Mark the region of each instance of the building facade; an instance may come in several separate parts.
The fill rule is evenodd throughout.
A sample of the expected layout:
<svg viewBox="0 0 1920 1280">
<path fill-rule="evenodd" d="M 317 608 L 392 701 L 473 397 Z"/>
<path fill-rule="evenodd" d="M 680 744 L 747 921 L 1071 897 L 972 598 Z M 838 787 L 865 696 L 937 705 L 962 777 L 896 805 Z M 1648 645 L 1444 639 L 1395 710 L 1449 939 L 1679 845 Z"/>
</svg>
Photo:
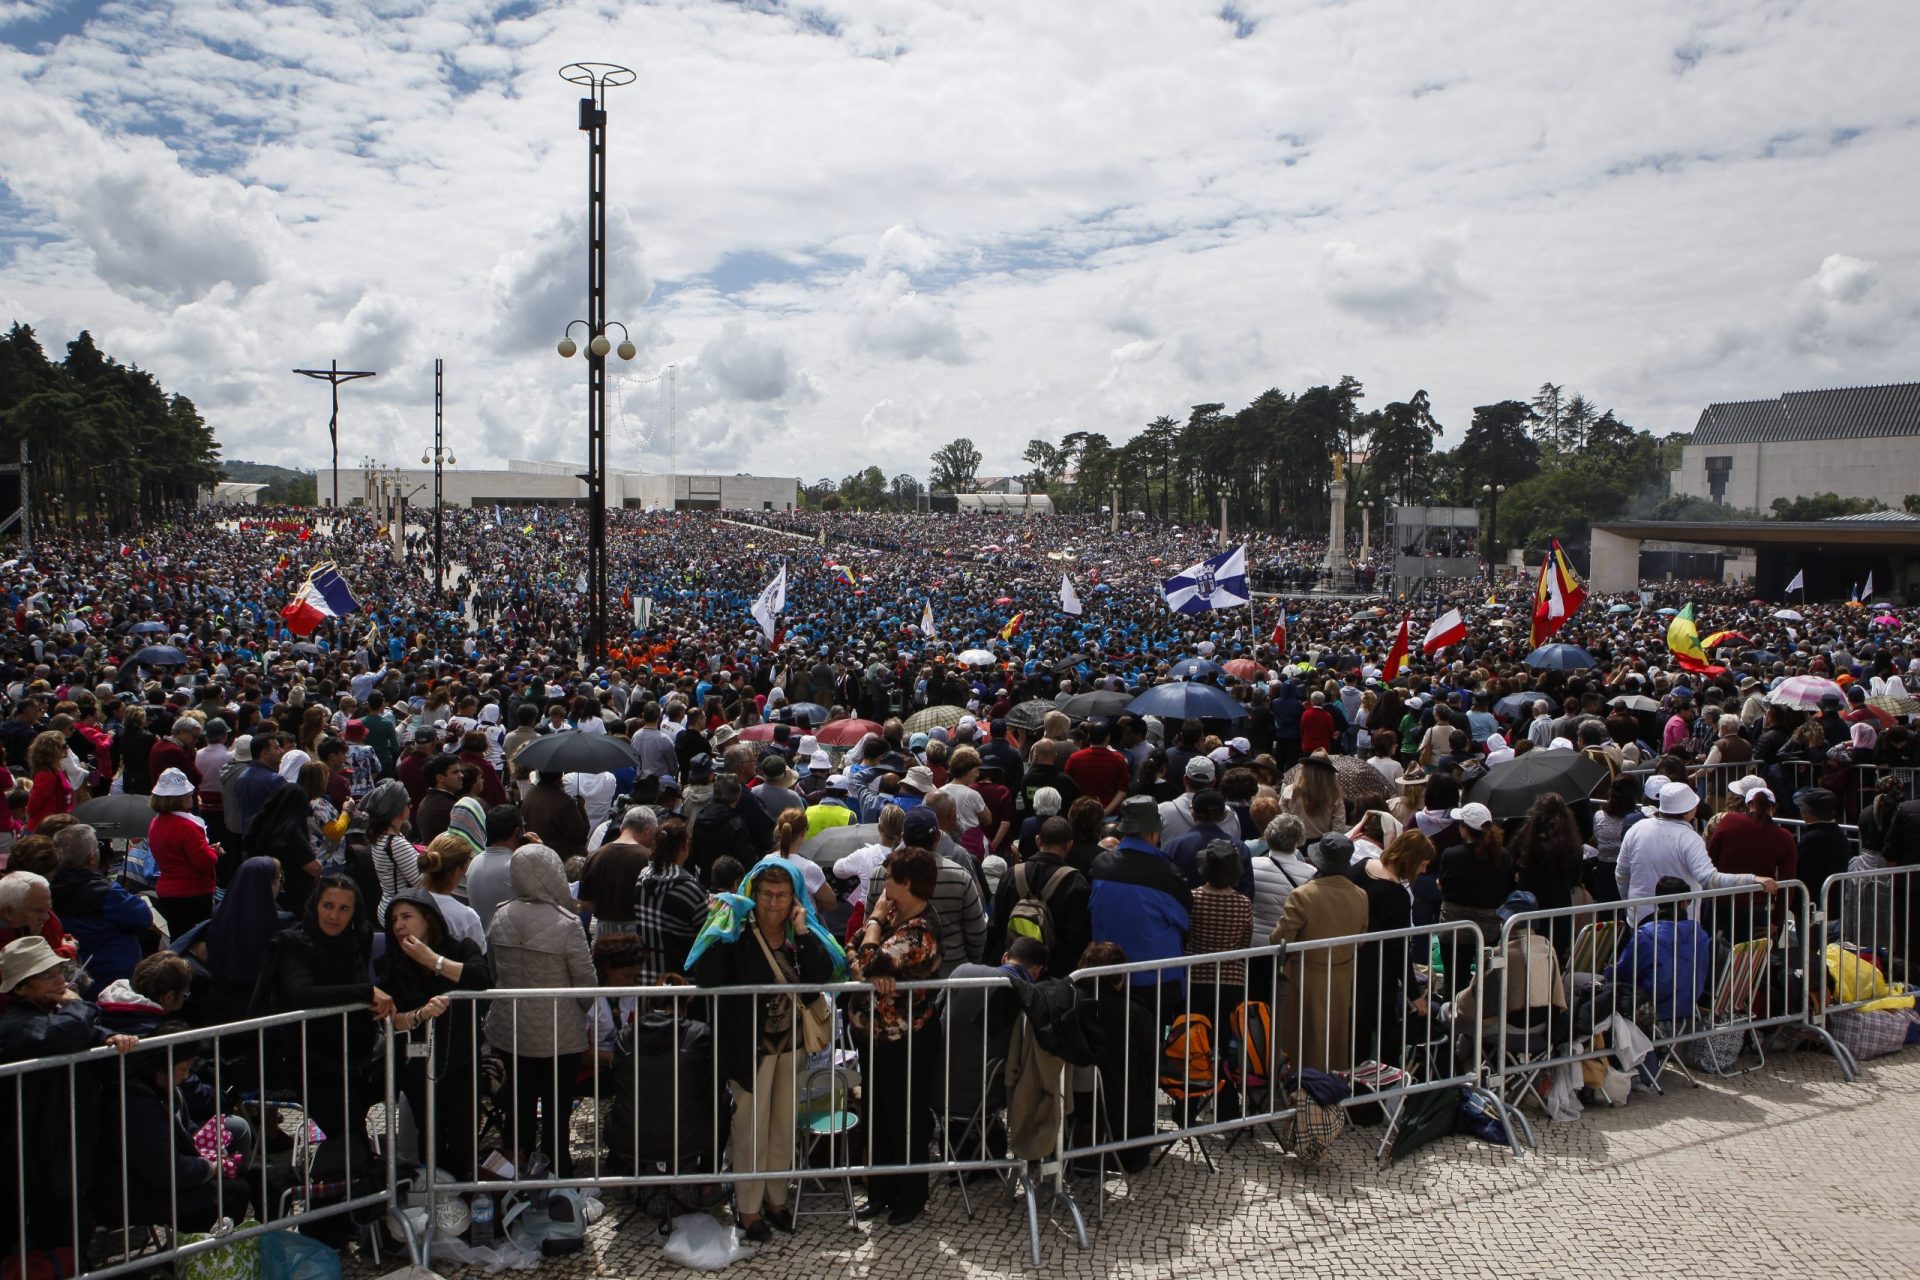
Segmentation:
<svg viewBox="0 0 1920 1280">
<path fill-rule="evenodd" d="M 1712 404 L 1703 411 L 1677 471 L 1671 477 L 1673 492 L 1768 515 L 1775 499 L 1792 499 L 1830 492 L 1844 498 L 1871 499 L 1897 510 L 1909 494 L 1920 494 L 1920 382 L 1786 393 L 1776 399 Z"/>
<path fill-rule="evenodd" d="M 798 502 L 798 478 L 745 475 L 661 474 L 609 468 L 605 482 L 608 508 L 697 510 L 792 511 Z M 505 469 L 445 468 L 442 473 L 442 502 L 448 506 L 482 508 L 580 505 L 586 501 L 586 485 L 579 477 L 583 464 L 544 460 L 510 460 Z M 340 469 L 339 490 L 344 505 L 361 505 L 376 502 L 381 486 L 397 486 L 413 507 L 432 505 L 433 471 L 429 466 L 394 469 Z M 323 468 L 318 474 L 318 493 L 331 495 L 332 471 Z"/>
</svg>

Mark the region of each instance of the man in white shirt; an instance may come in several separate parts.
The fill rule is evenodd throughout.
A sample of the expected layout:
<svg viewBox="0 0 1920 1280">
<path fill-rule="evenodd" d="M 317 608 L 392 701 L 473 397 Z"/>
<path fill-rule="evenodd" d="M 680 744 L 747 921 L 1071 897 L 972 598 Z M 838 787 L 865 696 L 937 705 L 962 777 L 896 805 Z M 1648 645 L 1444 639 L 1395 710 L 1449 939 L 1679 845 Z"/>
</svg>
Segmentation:
<svg viewBox="0 0 1920 1280">
<path fill-rule="evenodd" d="M 1657 816 L 1634 824 L 1623 839 L 1616 868 L 1616 883 L 1627 899 L 1652 898 L 1659 880 L 1667 876 L 1679 878 L 1695 889 L 1717 889 L 1757 885 L 1770 894 L 1778 891 L 1774 879 L 1741 873 L 1722 873 L 1713 866 L 1703 840 L 1691 825 L 1701 800 L 1685 782 L 1668 782 L 1659 791 Z M 1639 907 L 1633 912 L 1636 923 L 1651 913 L 1651 907 Z"/>
<path fill-rule="evenodd" d="M 618 782 L 611 772 L 596 773 L 569 773 L 562 776 L 562 788 L 569 795 L 577 797 L 583 802 L 589 830 L 606 821 L 612 804 L 618 793 Z"/>
</svg>

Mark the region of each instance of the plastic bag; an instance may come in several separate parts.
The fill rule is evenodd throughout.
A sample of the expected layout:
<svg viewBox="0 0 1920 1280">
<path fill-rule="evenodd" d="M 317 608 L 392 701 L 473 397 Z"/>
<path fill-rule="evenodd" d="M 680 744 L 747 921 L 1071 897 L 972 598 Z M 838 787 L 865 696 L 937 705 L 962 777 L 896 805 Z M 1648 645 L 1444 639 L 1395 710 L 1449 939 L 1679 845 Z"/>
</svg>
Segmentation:
<svg viewBox="0 0 1920 1280">
<path fill-rule="evenodd" d="M 436 1232 L 430 1244 L 428 1261 L 455 1267 L 477 1267 L 492 1275 L 508 1270 L 533 1270 L 540 1266 L 542 1259 L 539 1254 L 526 1251 L 504 1240 L 491 1247 L 471 1245 L 455 1237 Z"/>
<path fill-rule="evenodd" d="M 262 1273 L 259 1244 L 261 1237 L 250 1237 L 241 1241 L 233 1242 L 180 1259 L 175 1265 L 175 1273 L 183 1280 L 260 1280 Z M 216 1237 L 214 1233 L 191 1233 L 181 1236 L 180 1244 L 185 1245 Z M 256 1220 L 249 1219 L 236 1226 L 231 1225 L 216 1234 L 224 1235 L 233 1230 L 255 1228 L 261 1224 Z"/>
<path fill-rule="evenodd" d="M 740 1243 L 734 1230 L 706 1214 L 691 1214 L 674 1217 L 670 1236 L 663 1249 L 666 1259 L 693 1270 L 714 1271 L 724 1269 L 736 1261 L 751 1257 L 755 1250 Z"/>
<path fill-rule="evenodd" d="M 284 1229 L 260 1236 L 260 1275 L 263 1280 L 341 1280 L 343 1274 L 340 1253 L 317 1240 Z"/>
</svg>

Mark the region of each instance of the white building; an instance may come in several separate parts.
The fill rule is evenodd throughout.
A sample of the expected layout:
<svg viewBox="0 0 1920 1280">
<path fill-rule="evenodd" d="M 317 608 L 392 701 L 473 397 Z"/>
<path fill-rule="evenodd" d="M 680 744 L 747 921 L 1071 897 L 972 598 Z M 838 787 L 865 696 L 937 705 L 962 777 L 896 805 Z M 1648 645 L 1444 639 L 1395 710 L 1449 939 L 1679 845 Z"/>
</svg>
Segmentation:
<svg viewBox="0 0 1920 1280">
<path fill-rule="evenodd" d="M 609 468 L 606 479 L 606 500 L 609 508 L 646 509 L 792 511 L 798 502 L 799 481 L 794 477 L 694 474 L 669 475 Z M 482 508 L 580 505 L 586 498 L 586 484 L 578 477 L 585 464 L 548 460 L 510 460 L 505 469 L 443 468 L 441 501 L 448 506 Z M 382 484 L 398 483 L 401 494 L 415 507 L 432 504 L 433 468 L 415 466 L 393 470 L 341 469 L 338 479 L 342 505 L 364 504 L 374 500 Z M 317 475 L 318 492 L 325 501 L 333 493 L 331 469 L 321 469 Z"/>
<path fill-rule="evenodd" d="M 198 496 L 198 506 L 231 505 L 259 505 L 259 493 L 270 487 L 265 484 L 222 480 L 200 490 Z"/>
<path fill-rule="evenodd" d="M 1920 382 L 1787 393 L 1775 399 L 1712 404 L 1702 412 L 1679 469 L 1671 475 L 1672 492 L 1769 515 L 1775 498 L 1791 499 L 1831 492 L 1844 498 L 1873 499 L 1897 511 L 1907 495 L 1920 493 Z"/>
</svg>

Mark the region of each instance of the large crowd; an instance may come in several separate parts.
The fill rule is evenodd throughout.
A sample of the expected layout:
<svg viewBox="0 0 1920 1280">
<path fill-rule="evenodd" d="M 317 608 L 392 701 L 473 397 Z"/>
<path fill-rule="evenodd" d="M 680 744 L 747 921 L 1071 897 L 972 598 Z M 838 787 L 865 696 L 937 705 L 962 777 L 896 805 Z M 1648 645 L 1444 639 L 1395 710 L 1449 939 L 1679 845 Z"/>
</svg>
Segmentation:
<svg viewBox="0 0 1920 1280">
<path fill-rule="evenodd" d="M 143 1037 L 352 1004 L 364 1015 L 310 1024 L 299 1052 L 262 1043 L 243 1071 L 283 1086 L 294 1070 L 327 1158 L 374 1179 L 365 1115 L 380 1093 L 368 1065 L 379 1028 L 432 1035 L 440 1061 L 436 1161 L 467 1182 L 486 1153 L 467 1115 L 490 1085 L 505 1121 L 489 1141 L 522 1167 L 542 1151 L 563 1182 L 586 1154 L 569 1126 L 596 1061 L 620 1055 L 636 1078 L 686 1049 L 676 1014 L 631 1001 L 481 1002 L 464 993 L 631 985 L 872 984 L 824 1016 L 802 1001 L 714 994 L 714 1055 L 732 1172 L 787 1168 L 796 1100 L 779 1083 L 824 1033 L 858 1047 L 864 1122 L 876 1163 L 927 1161 L 940 1062 L 904 1049 L 963 1013 L 904 980 L 998 974 L 1029 984 L 1091 968 L 1466 920 L 1496 934 L 1513 912 L 1700 889 L 1821 884 L 1844 869 L 1920 864 L 1919 615 L 1866 602 L 1783 606 L 1728 585 L 1673 584 L 1587 601 L 1553 638 L 1585 652 L 1556 670 L 1530 667 L 1531 590 L 1474 582 L 1418 603 L 1404 669 L 1384 671 L 1405 607 L 1395 596 L 1308 595 L 1327 548 L 1311 537 L 1233 535 L 1289 593 L 1210 613 L 1170 613 L 1161 581 L 1220 549 L 1218 530 L 1072 516 L 611 513 L 611 651 L 595 661 L 583 638 L 585 522 L 575 509 L 446 512 L 440 587 L 429 533 L 381 529 L 367 511 L 210 510 L 132 535 L 49 531 L 0 567 L 0 794 L 0 1064 L 112 1045 L 135 1065 L 119 1077 L 34 1073 L 0 1091 L 24 1153 L 0 1159 L 0 1178 L 34 1248 L 72 1244 L 76 1222 L 170 1222 L 190 1230 L 266 1195 L 247 1164 L 270 1145 L 191 1053 L 142 1054 Z M 1406 1019 L 1458 1013 L 1475 957 L 1416 964 L 1406 946 L 1362 953 L 1359 981 L 1257 960 L 1095 985 L 1123 1138 L 1150 1131 L 1162 1034 L 1182 1012 L 1276 994 L 1277 1051 L 1291 1068 L 1338 1072 L 1393 1053 Z M 1467 794 L 1510 760 L 1557 751 L 1605 771 L 1588 796 L 1546 790 L 1499 814 Z M 310 566 L 337 566 L 360 607 L 301 639 L 279 615 Z M 533 771 L 520 753 L 564 735 L 602 735 L 631 746 L 616 768 Z M 734 1221 L 752 1241 L 793 1225 L 784 1181 L 738 1179 Z M 859 1214 L 905 1226 L 925 1209 L 928 1176 L 871 1177 Z M 1702 632 L 1726 631 L 1709 672 L 1681 670 L 1666 645 L 1670 610 L 1692 603 Z M 1139 694 L 1181 682 L 1216 686 L 1223 704 L 1196 718 L 1131 708 Z M 1911 975 L 1911 902 L 1893 902 L 1888 979 Z M 1467 639 L 1431 655 L 1417 643 L 1429 619 L 1460 608 Z M 769 639 L 750 606 L 784 566 L 787 596 Z M 403 1060 L 398 1081 L 417 1120 L 428 1109 L 423 1062 Z M 1831 682 L 1800 705 L 1772 695 L 1809 678 Z M 1671 954 L 1674 921 L 1662 917 L 1646 942 Z M 1612 979 L 1639 982 L 1629 947 Z"/>
</svg>

